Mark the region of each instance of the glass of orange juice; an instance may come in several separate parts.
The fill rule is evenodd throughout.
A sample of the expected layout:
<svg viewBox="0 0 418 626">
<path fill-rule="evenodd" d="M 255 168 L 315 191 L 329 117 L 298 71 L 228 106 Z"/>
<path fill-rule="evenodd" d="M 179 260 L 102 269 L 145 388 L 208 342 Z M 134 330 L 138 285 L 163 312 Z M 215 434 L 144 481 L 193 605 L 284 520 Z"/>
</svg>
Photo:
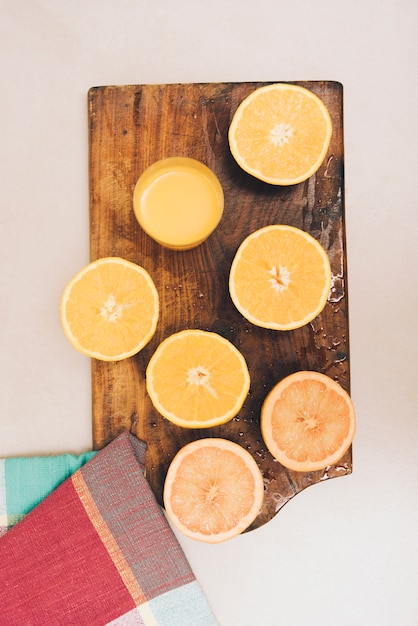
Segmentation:
<svg viewBox="0 0 418 626">
<path fill-rule="evenodd" d="M 224 206 L 224 196 L 222 187 L 218 179 L 211 169 L 199 161 L 188 157 L 175 156 L 156 161 L 142 173 L 135 186 L 133 198 L 134 213 L 140 225 L 147 234 L 160 244 L 168 248 L 182 250 L 193 248 L 204 242 L 215 229 L 221 220 Z"/>
</svg>

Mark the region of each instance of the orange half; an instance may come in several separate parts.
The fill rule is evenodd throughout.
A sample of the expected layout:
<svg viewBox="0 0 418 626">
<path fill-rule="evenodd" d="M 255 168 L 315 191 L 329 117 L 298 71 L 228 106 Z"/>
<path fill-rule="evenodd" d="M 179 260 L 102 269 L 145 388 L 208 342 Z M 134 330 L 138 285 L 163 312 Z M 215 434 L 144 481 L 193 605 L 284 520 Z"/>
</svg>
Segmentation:
<svg viewBox="0 0 418 626">
<path fill-rule="evenodd" d="M 96 359 L 106 361 L 113 361 L 125 359 L 139 352 L 150 340 L 155 332 L 159 316 L 159 296 L 153 281 L 147 271 L 139 265 L 118 257 L 105 257 L 88 264 L 70 280 L 63 292 L 60 305 L 60 313 L 63 329 L 70 342 L 79 352 Z"/>
<path fill-rule="evenodd" d="M 243 170 L 261 180 L 274 185 L 291 185 L 304 181 L 315 173 L 325 159 L 332 135 L 332 122 L 327 108 L 321 99 L 308 89 L 293 84 L 275 83 L 257 89 L 241 102 L 234 115 L 229 130 L 229 142 L 232 155 Z"/>
<path fill-rule="evenodd" d="M 305 231 L 286 225 L 270 225 L 251 233 L 240 245 L 231 265 L 229 281 L 229 289 L 232 300 L 242 315 L 255 325 L 276 330 L 291 330 L 303 326 L 315 318 L 323 309 L 330 293 L 332 276 L 329 258 L 325 250 L 318 241 Z"/>
<path fill-rule="evenodd" d="M 238 414 L 247 396 L 250 385 L 250 376 L 245 359 L 238 349 L 230 342 L 216 333 L 195 329 L 181 331 L 170 336 L 159 345 L 150 360 L 146 372 L 146 387 L 154 407 L 167 419 L 180 426 L 188 428 L 206 428 L 225 423 Z"/>
</svg>

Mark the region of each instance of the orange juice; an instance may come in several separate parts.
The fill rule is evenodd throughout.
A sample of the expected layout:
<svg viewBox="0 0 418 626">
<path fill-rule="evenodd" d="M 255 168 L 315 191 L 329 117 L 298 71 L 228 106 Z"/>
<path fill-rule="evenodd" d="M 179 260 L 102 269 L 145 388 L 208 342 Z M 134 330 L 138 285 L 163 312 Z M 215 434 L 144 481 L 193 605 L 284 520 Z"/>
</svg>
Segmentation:
<svg viewBox="0 0 418 626">
<path fill-rule="evenodd" d="M 222 216 L 224 205 L 223 190 L 215 174 L 205 165 L 199 161 L 186 157 L 170 157 L 156 162 L 144 171 L 135 187 L 133 201 L 135 215 L 143 230 L 152 238 L 165 247 L 182 250 L 192 248 L 204 242 L 217 226 Z"/>
</svg>

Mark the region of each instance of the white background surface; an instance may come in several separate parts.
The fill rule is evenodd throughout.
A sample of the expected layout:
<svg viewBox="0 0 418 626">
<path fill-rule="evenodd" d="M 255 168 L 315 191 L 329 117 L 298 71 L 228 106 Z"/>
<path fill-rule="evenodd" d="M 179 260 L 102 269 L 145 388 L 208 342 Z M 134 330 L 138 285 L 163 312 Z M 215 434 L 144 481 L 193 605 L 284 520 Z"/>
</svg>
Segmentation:
<svg viewBox="0 0 418 626">
<path fill-rule="evenodd" d="M 0 164 L 1 170 L 0 219 L 0 456 L 78 452 L 91 448 L 90 362 L 71 347 L 60 328 L 59 303 L 62 289 L 72 275 L 88 262 L 87 89 L 98 85 L 179 82 L 338 80 L 344 84 L 346 210 L 350 308 L 351 383 L 358 417 L 353 475 L 312 487 L 297 496 L 265 527 L 221 545 L 211 547 L 179 538 L 221 626 L 353 626 L 416 626 L 418 622 L 418 507 L 417 496 L 418 402 L 417 358 L 418 274 L 417 161 L 418 131 L 417 51 L 418 9 L 417 0 L 292 0 L 211 0 L 205 3 L 195 0 L 0 0 Z"/>
</svg>

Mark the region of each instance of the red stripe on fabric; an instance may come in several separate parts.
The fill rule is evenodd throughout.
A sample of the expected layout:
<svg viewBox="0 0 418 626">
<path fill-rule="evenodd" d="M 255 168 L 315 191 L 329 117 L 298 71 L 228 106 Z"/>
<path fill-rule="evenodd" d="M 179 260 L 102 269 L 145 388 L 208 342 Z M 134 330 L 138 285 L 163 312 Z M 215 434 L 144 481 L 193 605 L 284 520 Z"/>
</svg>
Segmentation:
<svg viewBox="0 0 418 626">
<path fill-rule="evenodd" d="M 92 626 L 100 626 L 115 619 L 133 609 L 135 605 L 96 530 L 92 524 L 80 500 L 71 480 L 68 479 L 0 540 L 0 625 L 5 626 L 20 624 L 88 624 Z"/>
</svg>

